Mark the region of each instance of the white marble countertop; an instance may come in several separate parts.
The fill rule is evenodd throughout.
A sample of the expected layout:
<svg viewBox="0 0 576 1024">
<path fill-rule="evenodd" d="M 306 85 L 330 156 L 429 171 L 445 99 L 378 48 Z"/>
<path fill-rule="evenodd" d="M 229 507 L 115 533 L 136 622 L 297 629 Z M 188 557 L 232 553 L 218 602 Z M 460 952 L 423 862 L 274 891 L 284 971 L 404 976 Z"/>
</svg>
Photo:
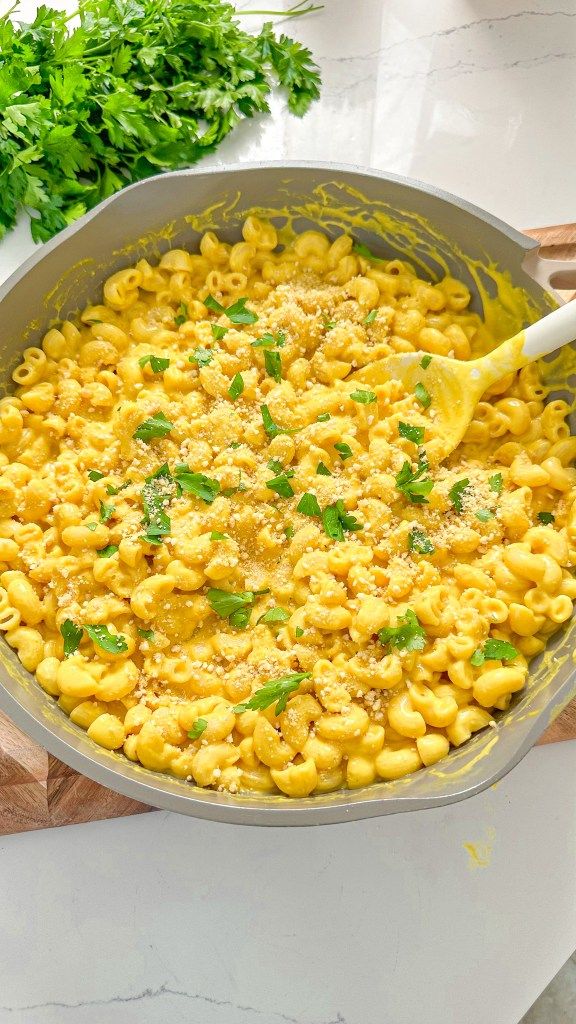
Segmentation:
<svg viewBox="0 0 576 1024">
<path fill-rule="evenodd" d="M 576 742 L 536 750 L 497 787 L 470 801 L 434 811 L 315 829 L 278 830 L 224 826 L 163 813 L 0 839 L 0 1024 L 395 1024 L 515 1024 L 576 946 Z M 312 46 L 324 73 L 322 100 L 302 122 L 287 117 L 282 101 L 274 101 L 272 117 L 242 126 L 211 161 L 299 158 L 361 163 L 420 178 L 468 198 L 518 227 L 576 220 L 571 170 L 575 163 L 574 88 L 576 65 L 576 9 L 572 0 L 535 0 L 529 6 L 514 0 L 326 0 L 324 12 L 291 24 L 287 30 Z M 0 245 L 0 279 L 31 251 L 25 223 Z M 484 866 L 476 866 L 466 844 L 473 843 Z M 25 0 L 21 9 L 28 15 L 35 5 Z"/>
</svg>

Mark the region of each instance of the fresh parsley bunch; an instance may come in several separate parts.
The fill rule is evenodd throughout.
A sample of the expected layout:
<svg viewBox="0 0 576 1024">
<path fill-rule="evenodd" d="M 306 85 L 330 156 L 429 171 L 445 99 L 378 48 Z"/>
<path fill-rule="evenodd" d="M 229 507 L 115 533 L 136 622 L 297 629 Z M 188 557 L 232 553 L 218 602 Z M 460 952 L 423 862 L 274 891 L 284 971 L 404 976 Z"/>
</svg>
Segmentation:
<svg viewBox="0 0 576 1024">
<path fill-rule="evenodd" d="M 32 24 L 15 24 L 7 13 L 0 20 L 0 237 L 13 227 L 22 207 L 33 213 L 31 228 L 35 241 L 46 240 L 121 187 L 162 171 L 189 166 L 214 149 L 241 120 L 269 110 L 268 98 L 275 83 L 286 89 L 289 111 L 301 117 L 319 94 L 320 76 L 309 50 L 285 35 L 276 36 L 269 22 L 255 36 L 245 32 L 235 19 L 235 9 L 223 0 L 82 0 L 74 16 L 46 6 L 39 7 Z M 294 15 L 314 9 L 297 4 Z"/>
</svg>

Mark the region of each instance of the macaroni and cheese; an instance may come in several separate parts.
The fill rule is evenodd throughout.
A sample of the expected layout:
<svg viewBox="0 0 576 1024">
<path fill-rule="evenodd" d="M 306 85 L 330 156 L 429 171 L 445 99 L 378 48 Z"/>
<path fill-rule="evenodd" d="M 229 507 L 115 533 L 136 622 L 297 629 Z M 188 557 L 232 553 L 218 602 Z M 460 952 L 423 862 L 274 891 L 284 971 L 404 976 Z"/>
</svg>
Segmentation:
<svg viewBox="0 0 576 1024">
<path fill-rule="evenodd" d="M 465 361 L 495 345 L 482 319 L 469 309 L 470 291 L 458 280 L 423 281 L 406 262 L 379 260 L 345 234 L 332 241 L 319 231 L 306 231 L 280 247 L 274 226 L 249 216 L 239 242 L 227 245 L 210 232 L 201 237 L 199 254 L 171 249 L 153 266 L 144 259 L 106 280 L 101 302 L 47 332 L 40 348 L 28 348 L 13 375 L 17 392 L 0 401 L 0 629 L 39 684 L 95 742 L 153 770 L 228 792 L 282 793 L 294 797 L 395 779 L 434 763 L 488 725 L 525 685 L 529 660 L 572 613 L 576 584 L 571 573 L 576 533 L 576 438 L 569 434 L 564 401 L 548 402 L 535 365 L 508 377 L 484 395 L 462 444 L 444 464 L 434 466 L 425 449 L 434 432 L 435 407 L 424 384 L 409 393 L 395 380 L 370 388 L 347 379 L 354 370 L 393 352 L 421 350 L 424 370 L 438 353 Z"/>
</svg>

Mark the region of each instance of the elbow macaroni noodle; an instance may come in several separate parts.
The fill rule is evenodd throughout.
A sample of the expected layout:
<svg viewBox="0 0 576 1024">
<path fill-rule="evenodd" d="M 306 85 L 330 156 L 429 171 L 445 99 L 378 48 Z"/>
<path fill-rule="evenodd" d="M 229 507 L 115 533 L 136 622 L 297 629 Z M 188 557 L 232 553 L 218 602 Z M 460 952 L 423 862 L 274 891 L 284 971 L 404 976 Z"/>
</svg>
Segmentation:
<svg viewBox="0 0 576 1024">
<path fill-rule="evenodd" d="M 146 260 L 107 279 L 101 302 L 45 334 L 41 348 L 28 348 L 13 375 L 16 393 L 0 401 L 0 629 L 39 684 L 95 742 L 153 770 L 230 792 L 282 793 L 295 797 L 398 778 L 434 763 L 489 724 L 525 684 L 529 661 L 572 612 L 576 583 L 572 576 L 576 535 L 576 438 L 570 436 L 565 402 L 548 402 L 535 365 L 505 379 L 483 396 L 464 441 L 443 466 L 428 468 L 425 453 L 435 410 L 394 380 L 360 393 L 346 379 L 350 372 L 390 353 L 413 350 L 468 359 L 494 346 L 462 282 L 447 278 L 435 284 L 420 280 L 407 262 L 374 260 L 354 250 L 352 238 L 305 231 L 279 252 L 275 227 L 250 216 L 243 226 L 243 240 L 230 246 L 207 232 L 196 254 L 173 249 L 153 267 Z M 289 677 L 284 701 L 250 701 L 266 684 Z M 402 489 L 397 480 L 407 468 L 416 481 L 433 481 L 431 490 Z M 237 595 L 233 612 L 214 603 L 214 592 Z M 65 650 L 66 631 L 73 629 L 77 640 Z M 196 480 L 192 491 L 184 485 L 186 471 Z"/>
</svg>

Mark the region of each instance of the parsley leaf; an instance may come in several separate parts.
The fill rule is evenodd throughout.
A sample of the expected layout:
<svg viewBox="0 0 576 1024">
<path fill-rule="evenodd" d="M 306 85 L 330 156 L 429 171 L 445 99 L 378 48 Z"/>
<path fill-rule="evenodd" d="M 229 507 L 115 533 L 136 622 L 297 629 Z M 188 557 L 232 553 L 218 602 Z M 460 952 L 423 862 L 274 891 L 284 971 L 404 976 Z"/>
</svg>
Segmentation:
<svg viewBox="0 0 576 1024">
<path fill-rule="evenodd" d="M 500 496 L 503 488 L 503 478 L 502 473 L 497 473 L 489 478 L 488 483 L 491 490 Z"/>
<path fill-rule="evenodd" d="M 322 513 L 322 519 L 324 531 L 329 538 L 338 541 L 343 541 L 345 531 L 355 532 L 363 529 L 363 525 L 358 522 L 354 516 L 346 512 L 342 498 L 333 504 L 326 507 Z"/>
<path fill-rule="evenodd" d="M 310 493 L 306 493 L 302 495 L 297 506 L 297 511 L 305 515 L 312 517 L 321 517 L 322 513 L 316 496 Z"/>
<path fill-rule="evenodd" d="M 211 324 L 211 332 L 214 339 L 218 341 L 222 340 L 226 334 L 228 332 L 229 328 L 215 324 Z"/>
<path fill-rule="evenodd" d="M 273 607 L 266 612 L 257 620 L 257 624 L 262 623 L 273 623 L 287 621 L 290 617 L 290 613 L 284 609 L 277 607 Z"/>
<path fill-rule="evenodd" d="M 384 645 L 410 652 L 423 650 L 425 646 L 427 637 L 426 633 L 412 609 L 407 609 L 404 615 L 398 618 L 396 627 L 385 627 L 378 632 L 379 641 Z"/>
<path fill-rule="evenodd" d="M 201 347 L 197 347 L 193 353 L 188 358 L 188 362 L 195 362 L 200 367 L 206 366 L 212 361 L 214 354 L 211 350 Z"/>
<path fill-rule="evenodd" d="M 189 466 L 183 463 L 178 463 L 174 469 L 174 479 L 184 493 L 191 494 L 208 504 L 212 504 L 220 490 L 220 482 L 201 473 L 197 473 L 192 471 Z"/>
<path fill-rule="evenodd" d="M 99 516 L 101 523 L 106 523 L 110 519 L 113 514 L 115 510 L 115 506 L 112 504 L 108 504 L 101 501 L 99 511 Z"/>
<path fill-rule="evenodd" d="M 178 308 L 177 314 L 174 318 L 175 324 L 179 327 L 189 319 L 188 309 L 186 303 L 181 303 Z"/>
<path fill-rule="evenodd" d="M 244 630 L 248 625 L 252 608 L 256 597 L 270 591 L 266 590 L 254 592 L 249 591 L 236 593 L 216 588 L 209 588 L 206 595 L 211 608 L 222 618 L 227 618 L 231 626 Z"/>
<path fill-rule="evenodd" d="M 369 404 L 374 403 L 378 400 L 376 395 L 373 391 L 360 389 L 350 393 L 350 398 L 354 401 L 360 404 Z"/>
<path fill-rule="evenodd" d="M 537 518 L 542 524 L 549 525 L 553 524 L 555 521 L 555 516 L 551 512 L 544 511 L 537 513 Z"/>
<path fill-rule="evenodd" d="M 334 475 L 322 461 L 318 465 L 316 471 L 316 475 L 330 476 Z"/>
<path fill-rule="evenodd" d="M 228 394 L 234 402 L 244 391 L 244 381 L 240 373 L 236 373 L 232 379 L 231 383 L 228 389 Z"/>
<path fill-rule="evenodd" d="M 96 551 L 97 556 L 103 558 L 108 558 L 115 554 L 119 549 L 117 545 L 111 544 Z"/>
<path fill-rule="evenodd" d="M 464 493 L 469 486 L 470 482 L 468 478 L 463 478 L 455 483 L 451 488 L 448 494 L 448 496 L 455 510 L 461 513 L 463 510 L 463 497 Z"/>
<path fill-rule="evenodd" d="M 304 634 L 304 629 L 300 627 L 296 627 L 295 630 L 295 634 L 296 638 L 301 638 Z"/>
<path fill-rule="evenodd" d="M 264 710 L 276 702 L 275 713 L 276 717 L 285 710 L 289 698 L 298 688 L 302 681 L 311 677 L 310 672 L 288 674 L 277 679 L 268 681 L 252 695 L 250 699 L 237 705 L 233 708 L 234 714 L 240 714 L 247 710 Z"/>
<path fill-rule="evenodd" d="M 90 470 L 88 473 L 88 478 L 94 482 L 98 481 L 103 478 L 105 474 L 97 470 Z"/>
<path fill-rule="evenodd" d="M 156 438 L 163 438 L 173 429 L 173 425 L 162 412 L 158 412 L 140 424 L 133 434 L 133 438 L 143 441 L 147 443 Z"/>
<path fill-rule="evenodd" d="M 247 297 L 240 298 L 228 308 L 223 307 L 212 295 L 208 295 L 203 301 L 205 306 L 209 309 L 220 314 L 227 316 L 230 321 L 236 325 L 248 325 L 256 323 L 259 318 L 255 313 L 246 308 Z"/>
<path fill-rule="evenodd" d="M 172 498 L 176 496 L 176 488 L 167 464 L 164 464 L 153 474 L 146 478 L 141 494 L 144 511 L 142 524 L 146 529 L 146 533 L 141 538 L 151 544 L 158 545 L 162 543 L 162 538 L 170 533 L 171 527 L 171 521 L 165 510 L 166 506 Z"/>
<path fill-rule="evenodd" d="M 188 738 L 193 741 L 199 738 L 206 729 L 208 725 L 208 723 L 206 719 L 200 717 L 196 719 L 188 733 Z"/>
<path fill-rule="evenodd" d="M 289 481 L 294 475 L 294 470 L 282 472 L 280 474 L 266 482 L 266 487 L 274 491 L 282 497 L 287 498 L 294 496 L 294 491 Z"/>
<path fill-rule="evenodd" d="M 428 368 L 432 360 L 432 356 L 430 355 L 425 355 L 420 362 L 420 366 L 424 369 Z"/>
<path fill-rule="evenodd" d="M 399 436 L 412 442 L 417 445 L 421 445 L 424 438 L 424 428 L 402 422 L 398 422 L 398 430 Z"/>
<path fill-rule="evenodd" d="M 295 531 L 293 526 L 290 525 L 285 527 L 283 531 L 287 539 L 291 539 L 294 535 Z"/>
<path fill-rule="evenodd" d="M 154 631 L 150 629 L 146 629 L 137 627 L 137 635 L 151 643 L 154 641 Z"/>
<path fill-rule="evenodd" d="M 64 641 L 64 656 L 68 657 L 76 652 L 82 639 L 83 633 L 82 627 L 76 626 L 71 619 L 66 619 L 59 628 Z"/>
<path fill-rule="evenodd" d="M 494 512 L 488 509 L 480 509 L 475 512 L 475 516 L 480 522 L 485 523 L 494 517 Z"/>
<path fill-rule="evenodd" d="M 217 541 L 226 540 L 230 538 L 227 534 L 217 531 L 211 531 L 210 536 L 210 541 Z"/>
<path fill-rule="evenodd" d="M 355 242 L 353 246 L 353 252 L 365 258 L 375 262 L 384 262 L 383 258 L 376 257 L 371 251 L 368 246 L 362 243 Z"/>
<path fill-rule="evenodd" d="M 416 470 L 412 470 L 410 462 L 405 461 L 395 479 L 396 487 L 405 498 L 412 504 L 428 504 L 427 496 L 433 488 L 433 481 L 424 475 L 429 471 L 429 466 L 423 453 L 421 452 Z"/>
<path fill-rule="evenodd" d="M 296 433 L 298 428 L 283 428 L 277 425 L 273 420 L 267 405 L 261 405 L 260 407 L 264 429 L 269 437 L 273 438 L 281 434 L 291 434 Z"/>
<path fill-rule="evenodd" d="M 368 325 L 372 324 L 375 320 L 377 316 L 378 310 L 376 307 L 375 309 L 371 310 L 363 320 L 363 324 Z"/>
<path fill-rule="evenodd" d="M 343 442 L 338 442 L 334 444 L 334 447 L 339 454 L 343 462 L 344 461 L 353 456 L 352 450 L 348 444 Z"/>
<path fill-rule="evenodd" d="M 267 374 L 271 377 L 278 383 L 280 383 L 282 379 L 282 365 L 281 356 L 279 352 L 266 349 L 264 353 L 264 361 Z"/>
<path fill-rule="evenodd" d="M 279 332 L 275 335 L 268 332 L 250 343 L 252 347 L 259 347 L 269 349 L 277 347 L 280 348 L 285 346 L 285 335 L 283 332 Z"/>
<path fill-rule="evenodd" d="M 414 391 L 415 396 L 420 405 L 424 408 L 428 408 L 431 404 L 432 399 L 430 394 L 424 385 L 420 382 L 416 384 Z"/>
<path fill-rule="evenodd" d="M 431 554 L 435 552 L 435 547 L 434 545 L 424 530 L 413 527 L 408 538 L 408 550 L 423 554 Z"/>
<path fill-rule="evenodd" d="M 332 415 L 328 412 L 327 412 L 319 414 L 316 418 L 318 423 L 319 422 L 326 422 L 330 420 Z"/>
<path fill-rule="evenodd" d="M 131 480 L 127 480 L 122 484 L 118 486 L 115 486 L 109 483 L 106 488 L 106 493 L 110 496 L 115 496 L 123 490 L 130 486 L 132 482 Z"/>
<path fill-rule="evenodd" d="M 84 629 L 92 641 L 106 652 L 114 654 L 120 654 L 128 651 L 128 644 L 125 638 L 122 634 L 112 634 L 108 628 L 104 625 L 85 625 Z"/>
<path fill-rule="evenodd" d="M 471 665 L 475 667 L 480 667 L 485 661 L 494 660 L 512 660 L 518 656 L 518 651 L 510 642 L 492 638 L 485 641 L 484 647 L 475 650 L 470 660 Z"/>
<path fill-rule="evenodd" d="M 171 359 L 159 357 L 151 354 L 143 357 L 138 360 L 140 366 L 143 368 L 149 363 L 152 371 L 155 374 L 161 373 L 169 367 Z"/>
</svg>

